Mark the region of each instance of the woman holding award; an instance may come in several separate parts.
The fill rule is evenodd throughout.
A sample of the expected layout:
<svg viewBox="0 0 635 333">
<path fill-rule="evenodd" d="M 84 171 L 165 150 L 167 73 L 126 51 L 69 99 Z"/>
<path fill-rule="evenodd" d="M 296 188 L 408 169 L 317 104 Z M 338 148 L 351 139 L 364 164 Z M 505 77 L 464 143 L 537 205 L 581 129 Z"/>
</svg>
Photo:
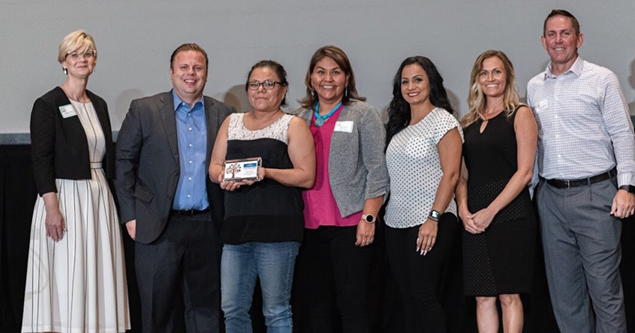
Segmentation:
<svg viewBox="0 0 635 333">
<path fill-rule="evenodd" d="M 303 206 L 300 188 L 311 188 L 315 178 L 315 157 L 313 141 L 308 126 L 300 119 L 284 113 L 279 107 L 284 104 L 288 85 L 285 69 L 277 62 L 266 60 L 257 63 L 250 70 L 245 87 L 253 110 L 249 112 L 233 114 L 225 120 L 219 131 L 212 154 L 209 176 L 225 190 L 225 217 L 221 234 L 223 249 L 221 264 L 221 306 L 225 316 L 226 332 L 251 332 L 249 311 L 256 282 L 259 277 L 262 290 L 265 322 L 269 332 L 292 332 L 292 315 L 289 301 L 296 257 L 303 235 L 304 218 L 302 212 Z M 258 164 L 260 159 L 261 164 L 258 168 L 256 177 L 242 177 L 251 164 Z M 225 171 L 225 163 L 229 160 L 238 160 L 229 167 Z"/>
<path fill-rule="evenodd" d="M 333 332 L 335 324 L 334 320 L 339 316 L 344 332 L 369 332 L 368 303 L 369 279 L 375 230 L 375 221 L 388 186 L 388 179 L 383 151 L 385 131 L 377 110 L 368 104 L 357 93 L 354 74 L 348 58 L 340 48 L 333 46 L 326 46 L 317 50 L 312 57 L 305 79 L 306 97 L 301 101 L 302 107 L 297 112 L 309 125 L 315 144 L 317 166 L 315 185 L 309 190 L 303 192 L 305 225 L 305 238 L 298 261 L 298 286 L 303 332 Z"/>
</svg>

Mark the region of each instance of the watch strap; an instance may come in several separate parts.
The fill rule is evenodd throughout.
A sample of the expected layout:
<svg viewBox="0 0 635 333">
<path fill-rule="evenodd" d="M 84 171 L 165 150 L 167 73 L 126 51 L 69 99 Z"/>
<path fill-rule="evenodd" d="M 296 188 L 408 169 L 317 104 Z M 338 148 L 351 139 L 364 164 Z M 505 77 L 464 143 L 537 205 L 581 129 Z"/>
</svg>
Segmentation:
<svg viewBox="0 0 635 333">
<path fill-rule="evenodd" d="M 630 193 L 635 194 L 635 186 L 631 185 L 623 185 L 618 187 L 620 188 L 618 189 L 624 190 Z"/>
</svg>

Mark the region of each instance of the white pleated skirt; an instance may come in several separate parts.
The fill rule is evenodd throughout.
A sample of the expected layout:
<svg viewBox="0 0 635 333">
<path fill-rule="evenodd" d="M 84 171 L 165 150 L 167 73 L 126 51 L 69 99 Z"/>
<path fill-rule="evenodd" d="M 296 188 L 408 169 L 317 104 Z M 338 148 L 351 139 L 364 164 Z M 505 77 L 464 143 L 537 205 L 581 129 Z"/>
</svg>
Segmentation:
<svg viewBox="0 0 635 333">
<path fill-rule="evenodd" d="M 130 329 L 129 308 L 123 248 L 120 228 L 113 198 L 108 186 L 103 169 L 99 168 L 92 168 L 92 180 L 76 180 L 56 179 L 60 209 L 65 219 L 67 229 L 62 240 L 56 243 L 46 236 L 44 200 L 39 196 L 34 209 L 31 233 L 22 328 L 22 332 L 114 333 Z"/>
</svg>

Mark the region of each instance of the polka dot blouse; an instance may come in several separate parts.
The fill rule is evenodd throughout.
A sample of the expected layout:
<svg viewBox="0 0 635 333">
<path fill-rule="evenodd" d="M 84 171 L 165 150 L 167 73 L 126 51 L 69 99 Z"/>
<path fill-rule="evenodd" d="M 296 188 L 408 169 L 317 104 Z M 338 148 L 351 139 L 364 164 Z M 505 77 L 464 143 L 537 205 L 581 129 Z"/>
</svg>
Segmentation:
<svg viewBox="0 0 635 333">
<path fill-rule="evenodd" d="M 386 151 L 386 158 L 390 181 L 390 200 L 386 209 L 386 224 L 393 228 L 408 228 L 422 224 L 426 219 L 432 207 L 438 185 L 443 174 L 437 149 L 437 144 L 449 130 L 457 127 L 463 141 L 463 134 L 458 122 L 452 115 L 442 108 L 434 108 L 426 117 L 416 124 L 408 126 L 393 137 Z M 457 211 L 455 200 L 451 200 L 446 210 L 456 215 Z"/>
</svg>

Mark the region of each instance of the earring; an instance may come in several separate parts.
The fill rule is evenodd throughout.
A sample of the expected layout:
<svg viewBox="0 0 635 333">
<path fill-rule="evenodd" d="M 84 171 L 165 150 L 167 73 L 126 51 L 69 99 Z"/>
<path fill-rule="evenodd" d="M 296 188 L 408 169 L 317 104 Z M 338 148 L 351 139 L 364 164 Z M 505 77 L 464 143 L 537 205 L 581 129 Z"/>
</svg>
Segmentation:
<svg viewBox="0 0 635 333">
<path fill-rule="evenodd" d="M 66 76 L 68 73 L 67 68 L 63 68 L 63 72 Z"/>
<path fill-rule="evenodd" d="M 348 89 L 349 88 L 345 87 L 344 96 L 347 97 L 348 97 Z"/>
<path fill-rule="evenodd" d="M 311 88 L 311 96 L 314 97 L 315 97 L 315 90 Z"/>
</svg>

